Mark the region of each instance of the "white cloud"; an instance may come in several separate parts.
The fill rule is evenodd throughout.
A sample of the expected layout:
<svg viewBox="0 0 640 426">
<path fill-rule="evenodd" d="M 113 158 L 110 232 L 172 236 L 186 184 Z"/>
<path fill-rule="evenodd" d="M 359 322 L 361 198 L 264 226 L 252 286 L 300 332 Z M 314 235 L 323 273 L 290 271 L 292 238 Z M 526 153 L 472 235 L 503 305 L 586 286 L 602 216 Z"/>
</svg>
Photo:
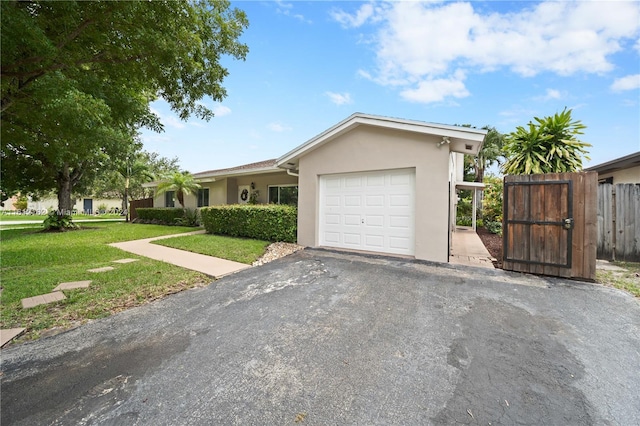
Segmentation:
<svg viewBox="0 0 640 426">
<path fill-rule="evenodd" d="M 454 70 L 462 70 L 466 74 L 506 69 L 527 78 L 545 72 L 566 76 L 578 73 L 605 73 L 613 70 L 612 55 L 622 50 L 624 45 L 636 41 L 640 32 L 640 2 L 558 2 L 524 3 L 522 10 L 507 13 L 485 12 L 470 2 L 388 2 L 383 6 L 366 3 L 352 14 L 336 9 L 331 16 L 345 27 L 358 27 L 367 22 L 380 22 L 375 38 L 376 62 L 375 70 L 359 70 L 359 74 L 381 85 L 398 86 L 405 96 L 423 99 L 438 99 L 438 96 L 423 95 L 428 88 L 449 86 L 452 97 L 464 93 L 460 88 L 461 81 L 453 76 Z"/>
<path fill-rule="evenodd" d="M 292 17 L 299 20 L 299 21 L 311 24 L 313 21 L 306 19 L 304 15 L 292 12 L 293 8 L 293 4 L 289 3 L 285 3 L 284 1 L 280 0 L 276 0 L 275 2 L 277 6 L 277 12 L 283 15 L 287 16 Z"/>
<path fill-rule="evenodd" d="M 186 124 L 174 115 L 170 114 L 163 114 L 159 112 L 156 108 L 150 107 L 150 111 L 157 116 L 162 124 L 165 125 L 176 128 L 184 128 Z"/>
<path fill-rule="evenodd" d="M 327 95 L 334 104 L 339 105 L 349 104 L 353 103 L 353 101 L 350 94 L 345 92 L 346 93 L 342 93 L 326 92 L 325 94 Z"/>
<path fill-rule="evenodd" d="M 458 71 L 450 78 L 432 79 L 419 81 L 417 88 L 404 90 L 400 93 L 403 98 L 410 101 L 425 103 L 439 102 L 444 100 L 448 97 L 463 98 L 470 95 L 464 84 L 465 75 L 462 71 Z"/>
<path fill-rule="evenodd" d="M 630 75 L 620 78 L 616 79 L 611 86 L 612 90 L 617 92 L 630 90 L 634 90 L 640 88 L 640 74 L 633 74 L 635 75 Z"/>
<path fill-rule="evenodd" d="M 356 28 L 361 26 L 374 15 L 374 8 L 373 4 L 369 3 L 364 3 L 358 10 L 354 15 L 345 12 L 341 10 L 336 9 L 330 12 L 331 17 L 336 21 L 340 23 L 344 28 Z"/>
<path fill-rule="evenodd" d="M 217 105 L 212 109 L 215 116 L 220 117 L 225 116 L 231 114 L 231 109 L 228 107 L 221 105 Z"/>
<path fill-rule="evenodd" d="M 292 130 L 292 128 L 288 126 L 282 124 L 278 122 L 272 122 L 267 125 L 267 128 L 272 131 L 277 132 L 283 132 Z"/>
<path fill-rule="evenodd" d="M 554 100 L 558 100 L 562 98 L 563 94 L 558 90 L 554 89 L 547 89 L 545 94 L 541 96 L 536 97 L 535 100 L 544 101 Z"/>
</svg>

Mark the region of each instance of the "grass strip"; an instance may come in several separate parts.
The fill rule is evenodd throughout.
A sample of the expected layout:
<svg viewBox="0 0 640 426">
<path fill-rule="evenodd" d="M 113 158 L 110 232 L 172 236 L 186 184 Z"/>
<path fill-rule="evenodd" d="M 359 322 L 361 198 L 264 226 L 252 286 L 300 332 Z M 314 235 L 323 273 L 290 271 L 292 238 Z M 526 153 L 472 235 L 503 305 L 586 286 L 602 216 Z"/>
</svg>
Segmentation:
<svg viewBox="0 0 640 426">
<path fill-rule="evenodd" d="M 611 262 L 611 264 L 625 269 L 623 271 L 596 270 L 596 281 L 602 284 L 624 290 L 630 293 L 640 299 L 640 263 L 626 262 Z"/>
<path fill-rule="evenodd" d="M 238 238 L 208 234 L 198 234 L 196 235 L 184 236 L 154 241 L 153 243 L 156 244 L 192 252 L 234 261 L 247 264 L 251 264 L 264 254 L 266 248 L 270 243 L 267 241 L 243 238 Z"/>
</svg>

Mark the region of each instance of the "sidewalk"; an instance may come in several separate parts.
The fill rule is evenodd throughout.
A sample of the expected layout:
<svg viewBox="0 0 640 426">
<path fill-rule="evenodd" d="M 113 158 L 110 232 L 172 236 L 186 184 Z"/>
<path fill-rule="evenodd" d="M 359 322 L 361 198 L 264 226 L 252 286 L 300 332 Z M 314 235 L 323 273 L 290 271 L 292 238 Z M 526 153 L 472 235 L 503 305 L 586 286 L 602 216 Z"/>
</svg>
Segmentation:
<svg viewBox="0 0 640 426">
<path fill-rule="evenodd" d="M 464 227 L 457 227 L 452 234 L 451 254 L 449 260 L 450 264 L 456 264 L 494 269 L 491 256 L 485 247 L 480 238 L 473 229 Z"/>
<path fill-rule="evenodd" d="M 153 241 L 175 237 L 206 233 L 203 230 L 186 233 L 169 235 L 145 239 L 109 244 L 111 246 L 141 256 L 161 261 L 200 272 L 215 278 L 220 278 L 226 275 L 251 267 L 250 265 L 181 250 L 150 243 Z"/>
</svg>

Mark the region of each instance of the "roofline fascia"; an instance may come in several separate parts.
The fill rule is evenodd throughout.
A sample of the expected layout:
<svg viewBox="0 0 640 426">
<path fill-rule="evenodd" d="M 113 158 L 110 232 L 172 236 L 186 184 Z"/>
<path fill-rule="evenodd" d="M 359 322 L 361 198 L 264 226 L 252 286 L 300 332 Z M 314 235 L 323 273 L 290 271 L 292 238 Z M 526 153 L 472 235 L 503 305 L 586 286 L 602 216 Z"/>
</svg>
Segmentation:
<svg viewBox="0 0 640 426">
<path fill-rule="evenodd" d="M 592 166 L 585 168 L 584 171 L 593 171 L 600 172 L 605 171 L 611 168 L 617 167 L 617 163 L 622 163 L 635 158 L 636 157 L 640 158 L 640 151 L 639 151 L 609 161 Z"/>
</svg>

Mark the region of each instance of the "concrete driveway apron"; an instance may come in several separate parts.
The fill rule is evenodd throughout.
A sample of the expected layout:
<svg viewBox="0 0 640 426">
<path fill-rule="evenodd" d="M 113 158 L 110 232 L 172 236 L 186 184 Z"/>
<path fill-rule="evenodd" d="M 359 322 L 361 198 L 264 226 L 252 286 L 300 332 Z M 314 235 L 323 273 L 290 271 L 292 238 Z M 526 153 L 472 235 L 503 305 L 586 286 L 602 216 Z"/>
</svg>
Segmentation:
<svg viewBox="0 0 640 426">
<path fill-rule="evenodd" d="M 592 284 L 511 274 L 502 271 L 307 250 L 269 264 L 238 272 L 202 289 L 192 290 L 88 324 L 59 335 L 2 350 L 2 424 L 130 424 L 182 425 L 237 424 L 531 424 L 640 424 L 640 303 L 626 293 Z"/>
</svg>

